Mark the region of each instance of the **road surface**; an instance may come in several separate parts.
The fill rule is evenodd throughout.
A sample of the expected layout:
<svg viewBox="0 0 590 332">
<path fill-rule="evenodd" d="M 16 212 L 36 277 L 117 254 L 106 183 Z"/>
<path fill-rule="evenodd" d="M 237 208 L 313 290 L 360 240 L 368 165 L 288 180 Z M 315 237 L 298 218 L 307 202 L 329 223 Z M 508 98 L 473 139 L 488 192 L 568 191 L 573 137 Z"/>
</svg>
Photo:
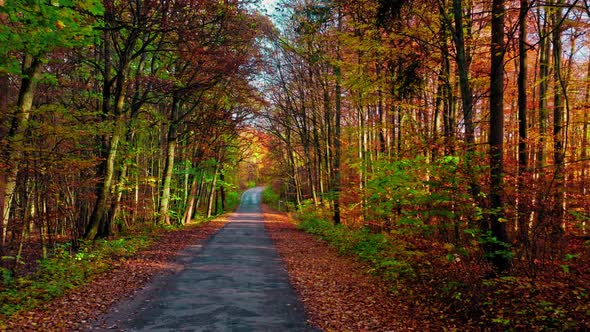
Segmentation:
<svg viewBox="0 0 590 332">
<path fill-rule="evenodd" d="M 243 194 L 240 207 L 230 218 L 230 222 L 202 247 L 194 246 L 183 252 L 184 267 L 177 273 L 157 280 L 134 298 L 116 306 L 101 320 L 103 329 L 131 331 L 315 331 L 306 324 L 306 318 L 303 307 L 289 281 L 273 243 L 265 231 L 260 206 L 261 188 L 253 188 Z"/>
</svg>

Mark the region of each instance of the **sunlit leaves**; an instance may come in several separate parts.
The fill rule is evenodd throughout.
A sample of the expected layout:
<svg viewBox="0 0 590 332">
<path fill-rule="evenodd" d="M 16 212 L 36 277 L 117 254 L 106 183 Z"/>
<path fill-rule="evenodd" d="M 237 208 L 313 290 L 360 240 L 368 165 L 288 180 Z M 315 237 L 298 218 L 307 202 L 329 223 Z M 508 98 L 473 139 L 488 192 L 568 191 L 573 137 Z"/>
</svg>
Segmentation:
<svg viewBox="0 0 590 332">
<path fill-rule="evenodd" d="M 42 57 L 54 49 L 86 45 L 92 42 L 91 38 L 96 32 L 95 28 L 99 25 L 88 14 L 99 14 L 103 11 L 99 0 L 70 1 L 66 0 L 48 2 L 40 0 L 10 0 L 5 2 L 4 6 L 0 6 L 0 19 L 5 22 L 0 27 L 0 71 L 6 71 L 18 74 L 18 67 L 15 59 L 9 58 L 21 52 L 37 57 Z"/>
</svg>

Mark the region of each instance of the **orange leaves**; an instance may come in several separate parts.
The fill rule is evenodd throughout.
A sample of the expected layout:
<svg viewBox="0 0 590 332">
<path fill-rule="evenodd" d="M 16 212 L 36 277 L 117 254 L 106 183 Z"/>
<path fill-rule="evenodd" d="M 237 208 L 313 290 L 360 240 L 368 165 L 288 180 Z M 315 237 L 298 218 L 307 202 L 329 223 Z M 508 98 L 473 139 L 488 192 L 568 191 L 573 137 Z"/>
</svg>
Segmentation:
<svg viewBox="0 0 590 332">
<path fill-rule="evenodd" d="M 285 215 L 270 211 L 265 206 L 264 210 L 267 230 L 270 234 L 289 273 L 291 281 L 298 292 L 308 313 L 311 323 L 327 331 L 375 331 L 408 330 L 424 325 L 415 320 L 404 301 L 393 296 L 389 291 L 389 286 L 377 277 L 366 274 L 367 266 L 353 257 L 340 256 L 324 242 L 297 229 Z"/>
</svg>

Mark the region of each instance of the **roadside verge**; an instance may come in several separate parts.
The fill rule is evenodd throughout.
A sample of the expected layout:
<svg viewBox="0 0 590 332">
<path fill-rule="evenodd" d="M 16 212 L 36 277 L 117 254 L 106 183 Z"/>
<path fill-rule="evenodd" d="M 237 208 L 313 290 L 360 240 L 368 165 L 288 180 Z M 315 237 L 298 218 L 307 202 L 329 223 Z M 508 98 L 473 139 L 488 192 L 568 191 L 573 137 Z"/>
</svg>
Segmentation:
<svg viewBox="0 0 590 332">
<path fill-rule="evenodd" d="M 73 289 L 62 296 L 54 299 L 33 310 L 23 311 L 12 316 L 1 326 L 0 330 L 17 331 L 35 330 L 44 331 L 62 331 L 79 330 L 85 328 L 98 317 L 107 312 L 112 305 L 123 299 L 133 295 L 157 275 L 161 274 L 170 273 L 178 269 L 182 262 L 177 259 L 177 255 L 188 246 L 203 243 L 224 226 L 227 222 L 229 213 L 209 222 L 193 225 L 177 230 L 165 230 L 154 241 L 152 245 L 131 257 L 117 261 L 111 269 L 95 277 L 86 285 Z"/>
<path fill-rule="evenodd" d="M 262 209 L 264 214 L 266 230 L 272 238 L 289 274 L 292 285 L 296 288 L 308 314 L 310 323 L 324 330 L 345 331 L 402 331 L 425 327 L 423 322 L 419 323 L 413 319 L 412 307 L 393 294 L 383 280 L 366 272 L 370 269 L 368 265 L 353 257 L 340 255 L 325 242 L 298 229 L 288 215 L 271 209 L 263 204 Z"/>
</svg>

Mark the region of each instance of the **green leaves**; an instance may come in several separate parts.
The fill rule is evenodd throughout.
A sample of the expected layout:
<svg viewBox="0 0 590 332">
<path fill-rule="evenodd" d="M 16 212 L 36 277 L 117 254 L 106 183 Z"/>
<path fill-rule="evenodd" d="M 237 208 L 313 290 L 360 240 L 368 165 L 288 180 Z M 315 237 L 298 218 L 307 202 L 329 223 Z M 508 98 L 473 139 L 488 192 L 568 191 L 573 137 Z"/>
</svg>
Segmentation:
<svg viewBox="0 0 590 332">
<path fill-rule="evenodd" d="M 100 15 L 103 11 L 101 2 L 97 0 L 72 1 L 68 0 L 54 0 L 50 2 L 39 0 L 8 0 L 4 6 L 0 6 L 0 16 L 5 17 L 5 24 L 0 25 L 0 72 L 7 72 L 19 74 L 19 67 L 17 61 L 13 56 L 18 53 L 25 53 L 37 57 L 42 57 L 53 50 L 60 48 L 68 48 L 87 45 L 93 41 L 91 37 L 97 34 L 95 28 L 101 24 L 90 15 Z"/>
<path fill-rule="evenodd" d="M 301 221 L 298 227 L 311 234 L 316 235 L 327 241 L 341 254 L 352 254 L 357 256 L 364 261 L 369 262 L 371 267 L 368 272 L 382 275 L 389 281 L 396 282 L 401 278 L 407 278 L 415 276 L 415 272 L 410 262 L 409 258 L 415 254 L 407 250 L 399 243 L 394 244 L 385 234 L 372 233 L 367 229 L 351 229 L 343 225 L 333 225 L 332 223 L 317 216 L 312 213 L 301 213 L 298 217 Z"/>
</svg>

